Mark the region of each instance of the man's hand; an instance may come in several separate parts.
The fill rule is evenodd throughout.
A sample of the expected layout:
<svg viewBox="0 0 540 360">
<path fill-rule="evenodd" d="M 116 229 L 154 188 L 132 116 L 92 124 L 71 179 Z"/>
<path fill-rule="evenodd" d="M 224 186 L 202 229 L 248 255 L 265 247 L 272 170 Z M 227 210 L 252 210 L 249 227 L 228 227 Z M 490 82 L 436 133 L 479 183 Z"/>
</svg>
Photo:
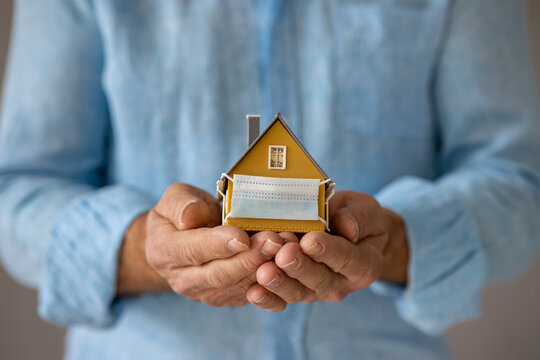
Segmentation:
<svg viewBox="0 0 540 360">
<path fill-rule="evenodd" d="M 249 238 L 248 234 L 239 228 L 231 226 L 217 226 L 221 221 L 219 203 L 210 195 L 202 190 L 185 184 L 178 183 L 170 186 L 156 206 L 146 215 L 140 217 L 146 224 L 146 238 L 143 242 L 146 268 L 139 266 L 131 276 L 123 275 L 119 270 L 119 284 L 118 288 L 120 293 L 135 293 L 146 291 L 172 290 L 190 299 L 214 306 L 240 306 L 246 303 L 246 291 L 256 280 L 255 272 L 259 266 L 275 256 L 283 243 L 283 239 L 274 232 L 260 232 Z M 151 280 L 151 284 L 146 283 L 130 288 L 128 280 L 122 288 L 122 278 L 141 278 Z M 128 230 L 123 249 L 134 248 L 128 243 L 130 239 Z M 120 258 L 120 269 L 130 260 Z M 141 247 L 140 236 L 137 246 Z M 137 220 L 131 227 L 137 227 Z M 153 276 L 145 275 L 152 271 Z"/>
<path fill-rule="evenodd" d="M 350 293 L 366 287 L 379 278 L 396 283 L 406 283 L 407 279 L 408 250 L 403 222 L 398 215 L 380 206 L 374 198 L 366 194 L 344 191 L 336 194 L 330 203 L 332 234 L 321 232 L 312 232 L 304 235 L 300 241 L 291 233 L 279 234 L 288 241 L 277 254 L 274 262 L 266 262 L 257 271 L 257 283 L 248 290 L 248 300 L 256 306 L 274 312 L 283 310 L 287 303 L 304 302 L 309 303 L 316 300 L 331 301 L 341 301 Z"/>
</svg>

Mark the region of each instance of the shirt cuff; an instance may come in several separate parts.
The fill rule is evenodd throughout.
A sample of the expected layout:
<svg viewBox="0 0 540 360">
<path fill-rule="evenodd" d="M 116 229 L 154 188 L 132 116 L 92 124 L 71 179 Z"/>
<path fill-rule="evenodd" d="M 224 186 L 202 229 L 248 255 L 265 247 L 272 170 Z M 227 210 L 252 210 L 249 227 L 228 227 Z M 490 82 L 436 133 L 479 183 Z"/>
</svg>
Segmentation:
<svg viewBox="0 0 540 360">
<path fill-rule="evenodd" d="M 123 186 L 116 185 L 102 188 L 77 200 L 68 206 L 53 226 L 46 255 L 44 273 L 39 289 L 39 302 L 38 311 L 41 317 L 62 326 L 68 326 L 76 324 L 84 324 L 94 326 L 106 326 L 112 324 L 114 319 L 110 310 L 115 295 L 117 272 L 118 253 L 126 230 L 136 217 L 153 206 L 155 202 L 151 197 L 135 189 Z"/>
<path fill-rule="evenodd" d="M 476 227 L 470 213 L 451 192 L 429 181 L 412 177 L 406 177 L 397 180 L 386 187 L 376 196 L 381 205 L 394 211 L 402 217 L 406 226 L 410 255 L 408 270 L 408 282 L 406 287 L 398 287 L 378 281 L 370 287 L 376 293 L 395 297 L 397 311 L 404 320 L 424 332 L 433 335 L 439 335 L 452 325 L 462 320 L 478 317 L 480 313 L 481 293 L 487 278 L 487 262 Z"/>
</svg>

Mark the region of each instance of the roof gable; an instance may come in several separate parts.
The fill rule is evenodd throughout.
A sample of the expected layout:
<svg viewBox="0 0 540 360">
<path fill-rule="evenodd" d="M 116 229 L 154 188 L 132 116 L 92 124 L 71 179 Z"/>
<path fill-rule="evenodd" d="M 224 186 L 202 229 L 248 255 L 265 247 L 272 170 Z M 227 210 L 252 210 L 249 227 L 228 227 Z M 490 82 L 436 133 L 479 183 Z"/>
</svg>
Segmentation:
<svg viewBox="0 0 540 360">
<path fill-rule="evenodd" d="M 294 134 L 286 122 L 278 112 L 273 120 L 250 145 L 243 154 L 238 160 L 227 172 L 228 175 L 235 169 L 250 152 L 265 136 L 272 127 L 278 122 L 279 122 L 306 156 L 326 180 L 328 177 L 326 174 L 305 148 L 298 138 Z"/>
</svg>

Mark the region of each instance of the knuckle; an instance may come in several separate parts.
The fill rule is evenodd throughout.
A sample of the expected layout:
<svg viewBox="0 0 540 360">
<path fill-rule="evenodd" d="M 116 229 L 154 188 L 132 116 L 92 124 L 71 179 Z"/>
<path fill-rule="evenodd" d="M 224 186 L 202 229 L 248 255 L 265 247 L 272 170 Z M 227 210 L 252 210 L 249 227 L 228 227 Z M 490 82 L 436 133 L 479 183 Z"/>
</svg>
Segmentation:
<svg viewBox="0 0 540 360">
<path fill-rule="evenodd" d="M 296 303 L 301 302 L 304 296 L 303 295 L 303 291 L 300 289 L 283 288 L 282 290 L 276 289 L 277 292 L 276 292 L 278 296 L 288 303 Z"/>
<path fill-rule="evenodd" d="M 224 286 L 223 282 L 218 272 L 216 271 L 211 271 L 210 273 L 209 271 L 205 280 L 208 285 L 212 288 L 217 289 L 222 289 Z"/>
<path fill-rule="evenodd" d="M 340 302 L 344 300 L 348 294 L 348 291 L 341 289 L 328 294 L 326 300 L 330 302 Z"/>
<path fill-rule="evenodd" d="M 236 265 L 238 268 L 242 269 L 246 276 L 250 273 L 256 271 L 256 269 L 264 262 L 259 259 L 259 258 L 257 254 L 253 253 L 249 253 L 245 254 L 242 254 L 246 256 L 241 256 L 237 257 L 235 266 Z"/>
<path fill-rule="evenodd" d="M 290 297 L 289 302 L 291 303 L 295 303 L 302 302 L 306 296 L 306 292 L 304 291 L 297 291 Z"/>
<path fill-rule="evenodd" d="M 325 292 L 329 288 L 332 283 L 331 279 L 330 270 L 326 269 L 325 270 L 316 275 L 314 275 L 315 277 L 311 282 L 310 286 L 308 286 L 317 292 Z"/>
<path fill-rule="evenodd" d="M 288 303 L 298 303 L 302 301 L 302 297 L 298 295 L 294 295 L 290 297 L 287 300 Z"/>
<path fill-rule="evenodd" d="M 194 242 L 188 241 L 182 241 L 178 243 L 178 252 L 185 262 L 189 264 L 194 266 L 198 266 L 202 265 L 201 257 L 199 251 Z"/>
<path fill-rule="evenodd" d="M 308 304 L 311 304 L 316 301 L 316 296 L 312 294 L 313 295 L 307 296 L 301 301 Z"/>
<path fill-rule="evenodd" d="M 255 274 L 251 274 L 247 277 L 243 279 L 239 282 L 237 284 L 238 288 L 243 292 L 247 292 L 249 288 L 257 282 Z"/>
<path fill-rule="evenodd" d="M 323 293 L 327 292 L 330 287 L 332 283 L 331 281 L 331 277 L 329 271 L 325 271 L 321 276 L 319 276 L 317 280 L 314 283 L 314 290 L 315 288 L 317 292 Z"/>
<path fill-rule="evenodd" d="M 191 265 L 196 266 L 200 266 L 201 264 L 201 263 L 195 255 L 194 257 L 194 254 L 190 252 L 188 252 L 184 254 L 182 256 L 185 262 Z"/>
<path fill-rule="evenodd" d="M 173 281 L 169 281 L 169 286 L 170 284 L 171 288 L 175 293 L 189 297 L 192 294 L 190 294 L 187 282 L 181 279 L 177 279 Z"/>
<path fill-rule="evenodd" d="M 295 260 L 300 262 L 299 263 L 296 268 L 293 269 L 287 268 L 286 273 L 293 276 L 294 278 L 299 279 L 304 279 L 311 278 L 315 276 L 310 266 L 304 261 L 305 260 L 301 258 Z M 321 280 L 318 277 L 316 281 L 317 283 Z"/>
<path fill-rule="evenodd" d="M 234 281 L 233 281 L 228 273 L 228 272 L 221 270 L 215 270 L 217 271 L 212 271 L 208 272 L 207 279 L 207 283 L 212 287 L 216 289 L 223 290 L 233 285 L 234 285 Z"/>
</svg>

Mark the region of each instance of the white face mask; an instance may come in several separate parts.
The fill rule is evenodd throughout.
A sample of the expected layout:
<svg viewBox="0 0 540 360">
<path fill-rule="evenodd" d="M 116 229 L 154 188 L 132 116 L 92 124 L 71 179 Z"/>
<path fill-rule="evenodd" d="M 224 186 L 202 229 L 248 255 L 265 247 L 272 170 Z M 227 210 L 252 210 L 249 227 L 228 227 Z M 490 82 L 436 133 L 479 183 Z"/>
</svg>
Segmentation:
<svg viewBox="0 0 540 360">
<path fill-rule="evenodd" d="M 235 174 L 233 180 L 233 188 L 231 204 L 231 210 L 227 217 L 242 218 L 275 219 L 298 220 L 319 220 L 318 211 L 318 205 L 319 187 L 321 183 L 319 179 L 299 179 L 264 177 L 241 175 Z"/>
</svg>

